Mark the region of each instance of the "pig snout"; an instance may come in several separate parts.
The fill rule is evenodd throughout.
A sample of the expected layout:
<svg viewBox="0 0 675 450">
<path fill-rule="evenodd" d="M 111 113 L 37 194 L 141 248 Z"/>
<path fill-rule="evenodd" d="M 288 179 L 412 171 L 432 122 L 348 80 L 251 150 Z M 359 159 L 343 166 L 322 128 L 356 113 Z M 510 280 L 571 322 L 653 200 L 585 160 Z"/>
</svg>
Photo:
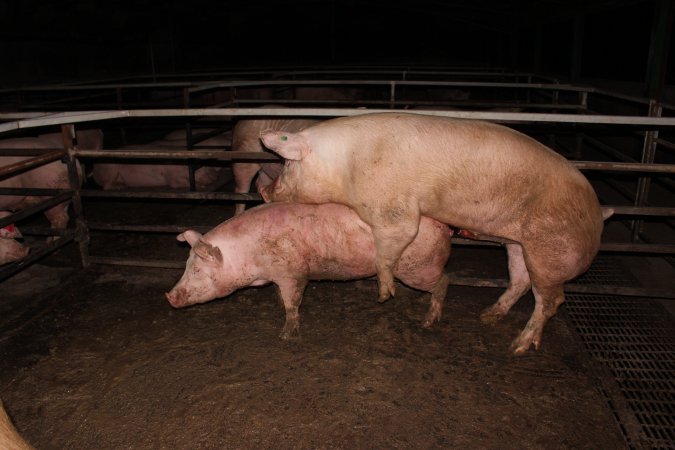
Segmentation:
<svg viewBox="0 0 675 450">
<path fill-rule="evenodd" d="M 165 293 L 166 298 L 172 307 L 176 308 L 180 308 L 185 306 L 185 301 L 186 295 L 182 290 L 173 288 L 170 292 Z"/>
</svg>

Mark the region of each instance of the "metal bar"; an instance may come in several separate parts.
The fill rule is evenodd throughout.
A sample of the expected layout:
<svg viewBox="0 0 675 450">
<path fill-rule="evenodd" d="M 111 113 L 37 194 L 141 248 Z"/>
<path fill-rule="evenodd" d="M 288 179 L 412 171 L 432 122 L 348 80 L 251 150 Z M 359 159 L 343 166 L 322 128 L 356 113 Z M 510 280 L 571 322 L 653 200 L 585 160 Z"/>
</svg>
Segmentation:
<svg viewBox="0 0 675 450">
<path fill-rule="evenodd" d="M 30 188 L 0 188 L 0 195 L 20 195 L 43 196 L 50 196 L 57 195 L 64 192 L 69 192 L 69 190 L 59 189 Z"/>
<path fill-rule="evenodd" d="M 624 253 L 664 254 L 675 254 L 675 245 L 669 244 L 656 244 L 634 243 L 601 243 L 599 251 L 603 252 Z M 489 246 L 493 247 L 502 246 L 499 243 L 487 241 L 479 241 L 461 238 L 452 237 L 452 245 L 467 246 L 471 247 L 480 246 Z"/>
<path fill-rule="evenodd" d="M 606 208 L 614 208 L 614 215 L 628 215 L 651 216 L 657 216 L 670 217 L 675 216 L 675 207 L 660 207 L 638 206 L 610 206 Z"/>
<path fill-rule="evenodd" d="M 33 168 L 41 166 L 64 157 L 66 153 L 64 150 L 58 150 L 28 159 L 0 168 L 0 180 L 2 180 L 19 174 L 27 171 Z"/>
<path fill-rule="evenodd" d="M 81 191 L 81 196 L 86 197 L 119 198 L 156 199 L 202 200 L 224 200 L 247 201 L 262 201 L 262 197 L 258 194 L 244 193 L 202 192 L 159 192 L 137 191 L 104 191 L 98 190 L 86 189 Z"/>
<path fill-rule="evenodd" d="M 27 149 L 15 148 L 2 148 L 0 151 L 0 156 L 36 156 L 43 155 L 48 153 L 62 150 L 58 148 L 31 148 Z"/>
<path fill-rule="evenodd" d="M 564 289 L 566 293 L 603 294 L 612 295 L 635 296 L 653 298 L 675 299 L 675 291 L 669 289 L 625 287 L 619 286 L 591 285 L 586 285 L 570 283 L 565 285 Z M 505 288 L 508 286 L 508 280 L 502 279 L 467 277 L 462 277 L 449 274 L 450 281 L 450 285 L 480 287 Z"/>
<path fill-rule="evenodd" d="M 84 218 L 80 192 L 81 184 L 78 168 L 78 162 L 72 152 L 74 147 L 75 129 L 73 125 L 63 125 L 62 129 L 63 143 L 68 153 L 67 160 L 68 174 L 70 186 L 73 191 L 71 204 L 73 208 L 76 232 L 75 235 L 75 240 L 78 244 L 79 248 L 82 267 L 87 269 L 90 265 L 89 258 L 89 235 L 85 219 Z"/>
<path fill-rule="evenodd" d="M 169 269 L 185 269 L 185 261 L 161 260 L 146 260 L 130 258 L 107 257 L 103 256 L 91 256 L 89 261 L 93 264 L 116 265 L 142 267 L 162 268 Z"/>
<path fill-rule="evenodd" d="M 645 164 L 649 164 L 653 163 L 655 159 L 656 147 L 655 139 L 658 138 L 659 130 L 649 130 L 645 133 L 643 146 L 641 163 Z M 635 199 L 635 206 L 647 205 L 651 181 L 651 177 L 647 176 L 643 176 L 638 179 L 637 189 Z M 633 241 L 637 241 L 642 230 L 643 223 L 637 219 L 631 225 Z M 649 116 L 661 116 L 662 112 L 662 108 L 656 101 L 652 100 L 649 105 Z"/>
<path fill-rule="evenodd" d="M 601 170 L 623 172 L 666 173 L 670 174 L 675 173 L 675 165 L 671 164 L 665 164 L 641 163 L 637 162 L 633 163 L 627 162 L 605 162 L 583 161 L 570 161 L 571 164 L 581 170 Z"/>
<path fill-rule="evenodd" d="M 89 222 L 88 224 L 89 230 L 102 231 L 121 231 L 125 232 L 129 231 L 136 232 L 163 233 L 181 233 L 186 230 L 191 229 L 203 233 L 210 231 L 214 226 L 189 226 L 167 225 L 127 225 L 111 224 L 96 222 Z"/>
<path fill-rule="evenodd" d="M 148 109 L 113 111 L 78 111 L 63 113 L 56 113 L 49 116 L 9 122 L 0 124 L 0 132 L 43 126 L 137 117 L 177 117 L 200 116 L 286 116 L 290 117 L 305 116 L 329 117 L 352 116 L 380 112 L 418 113 L 409 110 L 372 109 L 366 110 L 355 108 L 235 108 L 216 109 L 206 108 L 170 109 Z M 425 115 L 471 119 L 511 121 L 523 121 L 547 123 L 576 123 L 657 126 L 675 126 L 675 117 L 652 117 L 613 115 L 549 114 L 539 113 L 472 111 L 439 111 L 424 111 Z"/>
<path fill-rule="evenodd" d="M 29 266 L 29 265 L 69 243 L 74 239 L 75 230 L 66 230 L 63 237 L 54 240 L 50 243 L 36 249 L 32 249 L 28 256 L 21 260 L 0 267 L 0 281 L 1 281 Z"/>
<path fill-rule="evenodd" d="M 43 210 L 50 208 L 65 201 L 70 200 L 73 194 L 72 191 L 68 190 L 58 195 L 48 199 L 38 204 L 15 213 L 5 218 L 0 218 L 0 228 L 23 219 Z"/>
<path fill-rule="evenodd" d="M 148 159 L 175 159 L 179 160 L 190 159 L 214 159 L 227 161 L 232 160 L 244 160 L 283 161 L 280 157 L 273 153 L 261 152 L 228 152 L 220 150 L 211 151 L 209 150 L 195 150 L 191 151 L 183 150 L 175 150 L 175 151 L 159 149 L 131 150 L 91 150 L 73 149 L 74 155 L 82 157 L 105 158 Z"/>
</svg>

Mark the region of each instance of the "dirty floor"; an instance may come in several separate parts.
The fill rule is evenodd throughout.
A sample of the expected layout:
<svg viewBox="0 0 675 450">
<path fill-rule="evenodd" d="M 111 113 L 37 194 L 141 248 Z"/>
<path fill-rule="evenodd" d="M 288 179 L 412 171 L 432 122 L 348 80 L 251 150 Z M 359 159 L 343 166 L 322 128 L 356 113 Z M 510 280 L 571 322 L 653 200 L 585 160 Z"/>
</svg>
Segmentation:
<svg viewBox="0 0 675 450">
<path fill-rule="evenodd" d="M 95 266 L 89 270 L 70 270 L 64 262 L 75 253 L 71 244 L 51 257 L 2 283 L 0 314 L 0 396 L 21 434 L 39 449 L 336 449 L 359 448 L 414 449 L 468 448 L 475 449 L 625 449 L 620 431 L 599 390 L 588 360 L 561 313 L 552 319 L 545 330 L 543 349 L 516 358 L 507 347 L 528 319 L 533 303 L 531 295 L 523 298 L 505 320 L 492 327 L 480 323 L 479 312 L 497 299 L 500 290 L 487 288 L 450 287 L 441 322 L 428 331 L 420 326 L 428 304 L 428 295 L 399 285 L 397 297 L 384 304 L 376 303 L 376 282 L 313 282 L 307 288 L 301 308 L 301 340 L 287 342 L 277 339 L 285 318 L 273 286 L 245 289 L 227 298 L 181 310 L 173 310 L 162 295 L 180 278 L 181 270 Z M 503 277 L 506 261 L 502 251 L 458 248 L 450 259 L 454 269 L 469 275 L 494 268 Z M 176 252 L 187 255 L 187 249 L 173 242 Z"/>
</svg>

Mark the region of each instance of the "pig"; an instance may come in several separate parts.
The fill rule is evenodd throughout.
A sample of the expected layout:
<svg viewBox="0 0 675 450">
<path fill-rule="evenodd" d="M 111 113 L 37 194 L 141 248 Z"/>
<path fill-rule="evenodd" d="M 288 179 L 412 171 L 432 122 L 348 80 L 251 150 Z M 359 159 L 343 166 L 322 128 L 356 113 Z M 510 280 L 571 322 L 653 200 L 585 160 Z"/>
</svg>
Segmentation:
<svg viewBox="0 0 675 450">
<path fill-rule="evenodd" d="M 55 161 L 0 181 L 0 187 L 19 188 L 34 188 L 67 189 L 71 187 L 69 179 L 67 165 L 60 161 Z M 63 148 L 62 133 L 49 133 L 31 137 L 5 139 L 0 141 L 0 148 L 38 149 L 51 148 Z M 0 210 L 17 210 L 24 209 L 43 201 L 44 197 L 16 195 L 4 196 L 0 197 Z M 69 200 L 46 210 L 44 214 L 53 229 L 61 229 L 66 227 L 69 220 L 68 214 Z M 102 149 L 103 135 L 100 129 L 76 131 L 77 147 L 88 149 Z M 13 164 L 29 158 L 25 156 L 0 156 L 0 167 Z M 78 177 L 82 180 L 81 168 L 78 162 Z"/>
<path fill-rule="evenodd" d="M 375 240 L 380 302 L 394 294 L 392 268 L 406 247 L 417 235 L 420 216 L 426 216 L 469 232 L 483 239 L 504 243 L 508 256 L 509 286 L 496 303 L 481 313 L 481 321 L 491 324 L 504 317 L 513 305 L 532 287 L 535 299 L 534 310 L 526 325 L 511 347 L 515 354 L 524 354 L 532 346 L 540 348 L 544 326 L 564 300 L 563 283 L 586 271 L 598 251 L 604 218 L 596 194 L 586 178 L 563 157 L 530 137 L 505 126 L 486 122 L 411 113 L 385 112 L 330 119 L 296 133 L 270 129 L 260 134 L 264 145 L 287 160 L 281 175 L 261 193 L 266 201 L 283 201 L 315 204 L 333 202 L 349 206 L 372 228 Z"/>
<path fill-rule="evenodd" d="M 0 449 L 5 450 L 35 450 L 18 432 L 5 410 L 2 402 L 0 399 Z"/>
<path fill-rule="evenodd" d="M 259 138 L 260 132 L 269 128 L 292 131 L 299 131 L 320 121 L 316 120 L 303 119 L 247 119 L 238 121 L 233 130 L 232 141 L 232 152 L 261 152 L 265 151 Z M 233 162 L 232 167 L 235 189 L 235 193 L 248 193 L 253 179 L 257 175 L 257 185 L 258 189 L 271 183 L 279 174 L 284 162 Z M 241 214 L 245 210 L 246 204 L 238 201 L 235 205 L 235 215 Z"/>
<path fill-rule="evenodd" d="M 358 218 L 353 210 L 338 204 L 307 205 L 303 204 L 261 204 L 222 223 L 204 235 L 190 229 L 177 236 L 178 241 L 187 241 L 192 248 L 182 279 L 165 295 L 171 306 L 178 308 L 227 296 L 240 288 L 275 283 L 286 311 L 286 319 L 280 337 L 284 340 L 299 336 L 299 306 L 308 280 L 346 280 L 369 277 L 376 273 L 374 240 L 370 227 Z M 431 302 L 423 322 L 423 327 L 429 327 L 441 318 L 441 311 L 449 280 L 444 269 L 450 253 L 450 229 L 445 225 L 428 218 L 422 218 L 416 238 L 407 248 L 393 269 L 394 275 L 408 286 L 431 293 Z"/>
<path fill-rule="evenodd" d="M 23 238 L 18 228 L 13 225 L 9 225 L 0 229 L 0 265 L 2 265 L 19 260 L 28 255 L 30 249 L 22 244 L 15 240 L 15 238 Z M 11 213 L 4 211 L 0 211 L 0 219 L 11 215 Z"/>
<path fill-rule="evenodd" d="M 90 175 L 103 190 L 118 190 L 128 188 L 172 188 L 176 189 L 189 187 L 189 170 L 187 164 L 140 164 L 133 162 L 127 163 L 94 163 Z M 168 134 L 164 138 L 145 145 L 134 145 L 124 146 L 119 150 L 134 150 L 165 148 L 174 148 L 178 150 L 185 150 L 185 130 L 177 130 Z M 202 190 L 206 189 L 224 176 L 225 167 L 206 165 L 195 169 L 195 182 L 197 189 Z M 230 144 L 230 137 L 224 133 L 201 141 L 198 145 L 203 145 L 223 147 Z"/>
</svg>

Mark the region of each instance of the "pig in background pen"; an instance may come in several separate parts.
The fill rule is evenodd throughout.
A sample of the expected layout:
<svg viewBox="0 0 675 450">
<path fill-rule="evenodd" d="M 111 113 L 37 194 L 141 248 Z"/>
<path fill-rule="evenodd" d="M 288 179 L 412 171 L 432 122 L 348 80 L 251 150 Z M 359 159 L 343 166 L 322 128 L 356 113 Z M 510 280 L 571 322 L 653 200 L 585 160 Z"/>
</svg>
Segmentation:
<svg viewBox="0 0 675 450">
<path fill-rule="evenodd" d="M 130 188 L 162 188 L 185 189 L 189 188 L 189 169 L 187 164 L 151 164 L 94 162 L 91 171 L 88 175 L 104 190 L 118 190 Z M 119 150 L 140 150 L 164 148 L 179 150 L 185 150 L 186 134 L 185 130 L 175 130 L 162 138 L 151 142 L 147 144 L 122 146 Z M 198 190 L 205 190 L 221 180 L 227 172 L 226 167 L 205 165 L 195 170 L 195 183 Z M 201 146 L 225 147 L 230 144 L 231 136 L 227 131 L 199 142 Z M 214 130 L 205 130 L 206 133 Z"/>
<path fill-rule="evenodd" d="M 13 225 L 9 225 L 0 229 L 0 265 L 2 265 L 19 260 L 28 255 L 30 248 L 15 240 L 18 238 L 23 238 L 18 228 Z M 0 219 L 11 215 L 11 213 L 4 211 L 0 211 Z"/>
</svg>

